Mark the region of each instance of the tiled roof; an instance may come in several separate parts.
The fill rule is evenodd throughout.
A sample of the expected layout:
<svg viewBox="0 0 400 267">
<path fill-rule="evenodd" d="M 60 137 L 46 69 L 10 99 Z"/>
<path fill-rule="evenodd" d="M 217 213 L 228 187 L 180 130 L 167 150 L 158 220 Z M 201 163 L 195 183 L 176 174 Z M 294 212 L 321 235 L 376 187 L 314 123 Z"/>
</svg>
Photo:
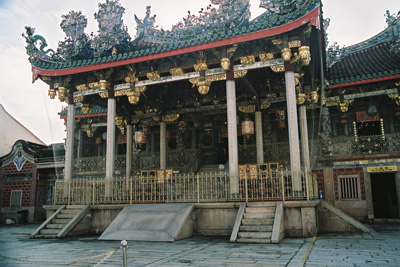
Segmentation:
<svg viewBox="0 0 400 267">
<path fill-rule="evenodd" d="M 330 84 L 333 85 L 356 82 L 361 81 L 370 80 L 398 75 L 400 75 L 400 54 L 391 50 L 391 42 L 386 42 L 351 53 L 349 53 L 341 57 L 341 59 L 328 69 L 328 79 Z"/>
</svg>

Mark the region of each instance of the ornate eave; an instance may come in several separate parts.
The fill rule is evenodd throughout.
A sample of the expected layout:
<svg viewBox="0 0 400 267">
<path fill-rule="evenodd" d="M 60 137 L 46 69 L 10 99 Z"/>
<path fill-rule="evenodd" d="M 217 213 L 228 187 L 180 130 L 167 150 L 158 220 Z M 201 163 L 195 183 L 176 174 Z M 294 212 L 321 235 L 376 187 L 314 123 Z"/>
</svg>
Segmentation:
<svg viewBox="0 0 400 267">
<path fill-rule="evenodd" d="M 328 49 L 328 79 L 330 84 L 330 88 L 339 88 L 384 81 L 400 79 L 400 50 L 398 46 L 400 42 L 400 16 L 395 17 L 387 14 L 388 27 L 377 35 L 363 42 L 344 48 L 340 48 L 336 45 Z"/>
<path fill-rule="evenodd" d="M 128 51 L 124 51 L 120 53 L 117 51 L 105 56 L 67 60 L 57 59 L 57 55 L 51 49 L 52 55 L 44 53 L 50 50 L 45 50 L 46 44 L 44 38 L 37 35 L 33 35 L 32 29 L 29 28 L 31 32 L 25 37 L 28 43 L 27 50 L 32 66 L 33 80 L 35 80 L 40 76 L 47 76 L 52 77 L 68 75 L 118 67 L 121 66 L 167 58 L 210 49 L 216 49 L 224 47 L 265 38 L 271 38 L 278 35 L 283 34 L 310 23 L 319 27 L 320 17 L 320 10 L 318 1 L 311 0 L 299 1 L 303 4 L 301 8 L 292 13 L 270 16 L 262 15 L 251 22 L 245 23 L 240 23 L 240 27 L 234 27 L 225 31 L 216 32 L 212 34 L 195 36 L 191 39 L 179 40 L 174 43 L 165 44 L 149 43 L 140 36 L 131 43 L 139 44 Z M 37 40 L 43 41 L 40 50 L 35 46 Z"/>
<path fill-rule="evenodd" d="M 41 149 L 45 148 L 45 146 L 21 140 L 17 140 L 14 144 L 10 153 L 0 158 L 0 167 L 6 166 L 11 163 L 19 159 L 23 159 L 33 163 L 35 162 L 35 156 L 37 152 Z M 21 163 L 17 161 L 16 165 Z M 22 164 L 24 163 L 23 161 Z"/>
</svg>

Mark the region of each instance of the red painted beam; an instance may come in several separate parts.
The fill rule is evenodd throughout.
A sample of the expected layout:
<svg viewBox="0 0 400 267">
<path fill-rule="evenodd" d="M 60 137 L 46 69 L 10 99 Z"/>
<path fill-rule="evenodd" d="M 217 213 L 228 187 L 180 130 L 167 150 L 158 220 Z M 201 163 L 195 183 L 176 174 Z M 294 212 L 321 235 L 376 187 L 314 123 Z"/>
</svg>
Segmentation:
<svg viewBox="0 0 400 267">
<path fill-rule="evenodd" d="M 81 118 L 92 117 L 107 116 L 107 113 L 99 113 L 97 114 L 91 114 L 79 115 L 75 115 L 75 118 Z M 67 119 L 67 115 L 60 115 L 60 119 Z"/>
<path fill-rule="evenodd" d="M 112 62 L 66 69 L 54 70 L 43 69 L 32 66 L 32 70 L 34 81 L 38 75 L 51 76 L 60 76 L 80 73 L 94 71 L 102 69 L 111 68 L 131 64 L 163 58 L 210 49 L 260 39 L 288 32 L 312 21 L 314 25 L 319 23 L 320 7 L 318 7 L 306 15 L 288 24 L 269 29 L 238 36 L 216 41 L 183 48 L 150 55 Z"/>
<path fill-rule="evenodd" d="M 359 81 L 354 82 L 344 83 L 332 85 L 329 86 L 330 89 L 346 87 L 358 85 L 370 83 L 372 83 L 384 81 L 395 79 L 399 79 L 400 78 L 400 74 L 396 74 L 398 75 L 395 75 L 383 77 L 371 79 Z"/>
</svg>

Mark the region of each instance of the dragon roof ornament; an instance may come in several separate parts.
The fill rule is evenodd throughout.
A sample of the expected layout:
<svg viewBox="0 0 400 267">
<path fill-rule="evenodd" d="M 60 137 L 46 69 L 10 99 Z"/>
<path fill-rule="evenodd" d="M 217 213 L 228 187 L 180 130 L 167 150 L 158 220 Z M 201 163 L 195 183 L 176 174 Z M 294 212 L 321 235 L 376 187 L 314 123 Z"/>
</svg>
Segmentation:
<svg viewBox="0 0 400 267">
<path fill-rule="evenodd" d="M 106 0 L 106 2 L 99 5 L 99 11 L 93 15 L 98 22 L 99 29 L 97 35 L 88 35 L 84 33 L 87 23 L 86 17 L 80 12 L 71 11 L 69 14 L 62 16 L 61 28 L 66 34 L 64 41 L 59 42 L 57 50 L 46 49 L 47 45 L 46 41 L 41 35 L 35 35 L 35 29 L 27 26 L 24 36 L 27 43 L 26 50 L 32 65 L 42 69 L 64 69 L 88 65 L 104 63 L 149 55 L 158 53 L 246 34 L 279 26 L 286 24 L 301 17 L 315 9 L 319 4 L 319 0 L 260 0 L 260 6 L 267 9 L 265 13 L 250 22 L 249 0 L 210 0 L 211 4 L 200 10 L 197 16 L 190 13 L 180 22 L 172 26 L 171 30 L 159 29 L 156 25 L 156 15 L 151 15 L 151 6 L 146 6 L 146 14 L 143 21 L 136 16 L 137 30 L 135 38 L 131 39 L 122 19 L 125 10 L 117 0 Z"/>
</svg>

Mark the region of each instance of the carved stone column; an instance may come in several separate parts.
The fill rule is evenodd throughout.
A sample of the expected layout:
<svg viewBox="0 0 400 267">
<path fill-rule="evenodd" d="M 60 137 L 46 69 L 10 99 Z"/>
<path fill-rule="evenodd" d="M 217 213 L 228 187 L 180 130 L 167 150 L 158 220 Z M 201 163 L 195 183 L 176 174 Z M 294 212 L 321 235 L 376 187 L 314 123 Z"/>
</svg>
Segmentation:
<svg viewBox="0 0 400 267">
<path fill-rule="evenodd" d="M 129 179 L 131 175 L 132 171 L 132 166 L 133 140 L 133 127 L 131 123 L 128 123 L 127 126 L 127 135 L 126 154 L 126 178 Z"/>
<path fill-rule="evenodd" d="M 166 123 L 164 122 L 160 122 L 160 169 L 166 169 L 167 165 L 166 167 Z"/>
<path fill-rule="evenodd" d="M 302 146 L 302 151 L 303 167 L 309 170 L 310 168 L 310 161 L 308 133 L 307 118 L 306 110 L 306 106 L 302 105 L 300 106 L 299 107 L 300 127 Z"/>
<path fill-rule="evenodd" d="M 63 197 L 66 199 L 68 196 L 68 191 L 69 184 L 72 179 L 73 173 L 73 158 L 74 150 L 73 152 L 74 144 L 74 137 L 75 115 L 75 105 L 73 99 L 73 97 L 69 97 L 68 103 L 67 124 L 67 133 L 66 144 L 65 159 L 64 180 Z"/>
<path fill-rule="evenodd" d="M 229 164 L 230 186 L 230 193 L 235 194 L 239 193 L 239 179 L 238 156 L 238 150 L 237 127 L 236 100 L 236 91 L 235 87 L 234 76 L 232 68 L 227 73 L 226 89 L 227 101 L 227 116 L 228 138 L 228 160 Z"/>
<path fill-rule="evenodd" d="M 261 111 L 256 111 L 255 114 L 255 119 L 256 133 L 255 131 L 256 136 L 257 156 L 257 163 L 260 164 L 264 163 L 263 140 L 262 121 L 262 115 Z"/>
<path fill-rule="evenodd" d="M 288 121 L 289 135 L 290 159 L 291 169 L 293 173 L 292 177 L 293 191 L 301 191 L 301 178 L 300 174 L 301 166 L 300 152 L 299 139 L 298 127 L 297 106 L 296 100 L 295 81 L 294 72 L 290 68 L 285 67 L 286 71 L 285 73 L 286 93 Z"/>
<path fill-rule="evenodd" d="M 115 122 L 116 108 L 116 100 L 114 96 L 108 98 L 107 113 L 107 128 L 106 151 L 106 178 L 105 197 L 107 198 L 112 197 L 112 180 L 114 175 L 115 169 L 115 146 L 116 126 Z"/>
</svg>

